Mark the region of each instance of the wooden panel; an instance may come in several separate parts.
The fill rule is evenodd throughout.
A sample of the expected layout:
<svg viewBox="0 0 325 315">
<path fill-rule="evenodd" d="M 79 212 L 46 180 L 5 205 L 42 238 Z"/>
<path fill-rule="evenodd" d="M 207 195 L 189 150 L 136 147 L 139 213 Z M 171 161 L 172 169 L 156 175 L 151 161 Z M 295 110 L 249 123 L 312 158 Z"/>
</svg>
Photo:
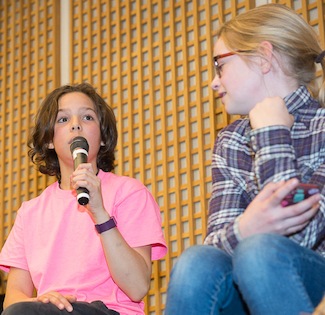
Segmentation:
<svg viewBox="0 0 325 315">
<path fill-rule="evenodd" d="M 117 173 L 137 178 L 151 190 L 160 207 L 164 230 L 169 249 L 168 255 L 160 261 L 153 264 L 152 284 L 146 300 L 146 314 L 163 314 L 170 271 L 177 258 L 188 246 L 202 242 L 206 232 L 207 210 L 211 184 L 210 166 L 212 149 L 217 132 L 237 117 L 228 116 L 210 88 L 210 83 L 214 74 L 212 62 L 215 31 L 221 23 L 244 11 L 267 2 L 266 0 L 150 0 L 91 0 L 71 0 L 71 57 L 70 82 L 77 83 L 87 81 L 93 84 L 114 109 L 118 120 Z M 27 156 L 27 140 L 33 117 L 40 102 L 48 92 L 59 85 L 60 54 L 59 35 L 59 0 L 20 0 L 12 1 L 0 0 L 0 208 L 1 243 L 3 243 L 11 227 L 21 202 L 37 195 L 53 180 L 36 173 Z M 305 17 L 317 31 L 324 48 L 324 0 L 289 0 L 280 2 L 292 7 Z"/>
<path fill-rule="evenodd" d="M 73 1 L 72 9 L 73 45 L 71 81 L 78 82 L 86 80 L 94 84 L 115 110 L 118 120 L 119 140 L 117 150 L 117 173 L 137 178 L 145 184 L 152 192 L 160 206 L 164 230 L 169 247 L 169 254 L 165 259 L 154 263 L 152 285 L 146 301 L 146 314 L 159 314 L 165 303 L 169 273 L 175 260 L 186 247 L 196 243 L 202 243 L 206 228 L 206 213 L 211 179 L 209 167 L 211 150 L 216 133 L 213 103 L 214 96 L 209 87 L 213 72 L 211 65 L 212 55 L 211 20 L 212 10 L 217 6 L 216 2 L 154 1 L 148 2 L 134 1 L 96 1 L 87 4 L 81 1 Z"/>
<path fill-rule="evenodd" d="M 22 202 L 36 196 L 48 183 L 48 178 L 39 175 L 29 161 L 27 150 L 27 145 L 30 128 L 33 123 L 33 117 L 41 101 L 49 91 L 59 84 L 59 75 L 57 66 L 59 62 L 59 38 L 58 27 L 59 23 L 58 4 L 57 0 L 49 1 L 9 1 L 1 0 L 0 5 L 0 105 L 0 206 L 0 241 L 2 245 L 10 230 L 15 218 L 16 212 Z"/>
<path fill-rule="evenodd" d="M 160 261 L 154 263 L 151 288 L 146 300 L 146 314 L 163 314 L 170 271 L 177 258 L 187 246 L 202 242 L 206 232 L 207 210 L 211 181 L 210 168 L 211 152 L 217 132 L 238 116 L 229 117 L 209 86 L 215 72 L 212 65 L 214 34 L 220 24 L 236 15 L 253 7 L 268 2 L 263 0 L 252 1 L 221 0 L 173 1 L 169 0 L 135 1 L 86 1 L 74 0 L 72 14 L 72 61 L 71 82 L 89 81 L 94 84 L 112 107 L 117 115 L 119 136 L 117 151 L 117 173 L 137 178 L 149 188 L 160 205 L 164 231 L 169 247 L 168 255 Z M 324 14 L 322 0 L 317 0 L 305 6 L 305 1 L 284 1 L 288 5 L 292 5 L 300 12 L 304 12 L 304 17 L 324 35 L 324 21 L 315 13 Z"/>
</svg>

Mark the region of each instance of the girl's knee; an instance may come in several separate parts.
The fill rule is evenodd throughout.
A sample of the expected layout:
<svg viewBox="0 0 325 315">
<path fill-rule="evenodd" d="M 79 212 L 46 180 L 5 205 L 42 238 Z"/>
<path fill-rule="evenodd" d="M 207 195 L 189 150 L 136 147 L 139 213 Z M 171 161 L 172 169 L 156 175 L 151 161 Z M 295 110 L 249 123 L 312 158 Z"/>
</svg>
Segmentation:
<svg viewBox="0 0 325 315">
<path fill-rule="evenodd" d="M 193 246 L 184 251 L 177 261 L 173 269 L 171 275 L 172 280 L 176 278 L 181 283 L 186 283 L 187 281 L 194 282 L 205 282 L 209 278 L 216 276 L 218 274 L 222 274 L 231 272 L 232 266 L 231 257 L 227 254 L 219 249 L 211 246 L 205 245 L 196 245 L 198 246 Z"/>
<path fill-rule="evenodd" d="M 249 276 L 250 277 L 259 277 L 259 274 L 272 274 L 272 270 L 276 267 L 277 262 L 285 260 L 288 255 L 289 249 L 293 242 L 287 238 L 276 234 L 259 234 L 248 238 L 240 242 L 234 252 L 233 259 L 233 266 L 234 278 Z"/>
<path fill-rule="evenodd" d="M 251 259 L 267 259 L 268 255 L 269 256 L 274 259 L 274 254 L 281 252 L 285 249 L 290 250 L 291 245 L 295 246 L 292 241 L 285 237 L 280 235 L 274 234 L 258 234 L 250 237 L 240 242 L 234 252 L 234 260 L 244 258 L 242 257 L 247 257 Z"/>
</svg>

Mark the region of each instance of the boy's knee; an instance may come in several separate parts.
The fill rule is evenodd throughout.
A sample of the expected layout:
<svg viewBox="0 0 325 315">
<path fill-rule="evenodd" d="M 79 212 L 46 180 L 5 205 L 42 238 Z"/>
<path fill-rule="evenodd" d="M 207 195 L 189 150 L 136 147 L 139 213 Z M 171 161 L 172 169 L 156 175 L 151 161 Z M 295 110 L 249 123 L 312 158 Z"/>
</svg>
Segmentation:
<svg viewBox="0 0 325 315">
<path fill-rule="evenodd" d="M 1 314 L 2 315 L 18 315 L 22 314 L 27 315 L 32 315 L 36 314 L 30 311 L 32 310 L 29 310 L 29 306 L 32 306 L 33 303 L 29 302 L 20 302 L 12 304 L 5 309 Z"/>
</svg>

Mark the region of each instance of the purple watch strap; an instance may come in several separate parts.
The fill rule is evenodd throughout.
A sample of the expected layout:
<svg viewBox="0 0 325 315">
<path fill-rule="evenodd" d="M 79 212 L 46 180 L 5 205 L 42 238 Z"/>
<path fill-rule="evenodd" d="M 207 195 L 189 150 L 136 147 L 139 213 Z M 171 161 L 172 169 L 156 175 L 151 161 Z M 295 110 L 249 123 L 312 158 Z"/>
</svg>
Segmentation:
<svg viewBox="0 0 325 315">
<path fill-rule="evenodd" d="M 116 221 L 114 217 L 112 216 L 109 220 L 101 224 L 96 224 L 95 227 L 98 233 L 100 234 L 111 229 L 116 227 Z"/>
</svg>

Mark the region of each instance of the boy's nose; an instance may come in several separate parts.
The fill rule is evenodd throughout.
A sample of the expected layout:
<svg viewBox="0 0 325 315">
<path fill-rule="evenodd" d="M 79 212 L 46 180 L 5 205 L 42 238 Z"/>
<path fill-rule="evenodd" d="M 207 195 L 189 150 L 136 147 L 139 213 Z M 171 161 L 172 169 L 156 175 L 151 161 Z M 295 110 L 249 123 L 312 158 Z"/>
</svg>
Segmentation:
<svg viewBox="0 0 325 315">
<path fill-rule="evenodd" d="M 72 128 L 73 132 L 75 130 L 81 130 L 81 129 L 80 125 L 73 125 Z"/>
<path fill-rule="evenodd" d="M 78 120 L 76 120 L 72 122 L 71 126 L 71 130 L 73 131 L 77 131 L 81 130 L 81 126 Z"/>
</svg>

